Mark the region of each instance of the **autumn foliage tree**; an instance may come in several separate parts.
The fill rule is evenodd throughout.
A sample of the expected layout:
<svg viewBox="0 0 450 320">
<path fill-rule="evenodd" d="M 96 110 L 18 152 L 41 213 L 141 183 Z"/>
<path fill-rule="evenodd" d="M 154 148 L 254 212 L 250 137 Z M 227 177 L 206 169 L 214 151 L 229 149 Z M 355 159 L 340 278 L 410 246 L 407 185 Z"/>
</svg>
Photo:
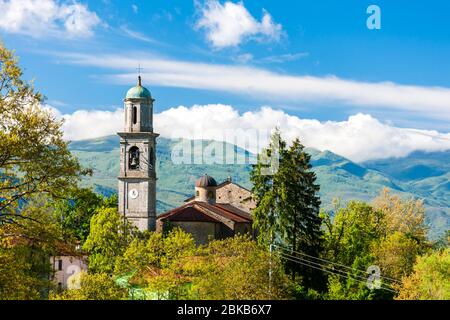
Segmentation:
<svg viewBox="0 0 450 320">
<path fill-rule="evenodd" d="M 403 278 L 403 279 L 397 299 L 402 300 L 450 300 L 450 250 L 449 248 L 439 251 L 419 257 L 413 267 L 413 272 L 409 275 Z"/>
</svg>

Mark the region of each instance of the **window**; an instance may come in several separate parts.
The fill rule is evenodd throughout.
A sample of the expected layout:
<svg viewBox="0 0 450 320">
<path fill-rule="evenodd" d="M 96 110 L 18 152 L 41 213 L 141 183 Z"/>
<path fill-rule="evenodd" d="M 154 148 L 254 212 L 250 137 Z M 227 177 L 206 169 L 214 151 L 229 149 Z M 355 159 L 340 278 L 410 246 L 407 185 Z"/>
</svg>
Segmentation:
<svg viewBox="0 0 450 320">
<path fill-rule="evenodd" d="M 214 199 L 214 195 L 212 191 L 208 191 L 207 195 L 208 199 Z"/>
<path fill-rule="evenodd" d="M 132 108 L 132 123 L 135 124 L 137 123 L 137 108 L 138 107 L 134 106 Z"/>
<path fill-rule="evenodd" d="M 196 195 L 198 198 L 200 194 L 199 191 L 196 191 Z"/>
<path fill-rule="evenodd" d="M 63 263 L 62 259 L 59 259 L 58 262 L 58 271 L 62 271 L 63 267 Z"/>
<path fill-rule="evenodd" d="M 128 166 L 130 170 L 135 170 L 139 169 L 140 159 L 140 152 L 138 147 L 134 146 L 130 148 L 129 153 L 129 161 Z"/>
</svg>

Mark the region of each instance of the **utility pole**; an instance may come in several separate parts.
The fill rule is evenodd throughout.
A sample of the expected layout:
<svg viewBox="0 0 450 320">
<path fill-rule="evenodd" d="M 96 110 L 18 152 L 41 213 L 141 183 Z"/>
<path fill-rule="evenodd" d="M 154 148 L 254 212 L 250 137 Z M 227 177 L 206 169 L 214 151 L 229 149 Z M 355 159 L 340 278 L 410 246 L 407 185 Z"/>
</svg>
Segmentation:
<svg viewBox="0 0 450 320">
<path fill-rule="evenodd" d="M 272 299 L 272 255 L 273 247 L 272 242 L 269 247 L 270 254 L 269 267 L 269 299 Z"/>
</svg>

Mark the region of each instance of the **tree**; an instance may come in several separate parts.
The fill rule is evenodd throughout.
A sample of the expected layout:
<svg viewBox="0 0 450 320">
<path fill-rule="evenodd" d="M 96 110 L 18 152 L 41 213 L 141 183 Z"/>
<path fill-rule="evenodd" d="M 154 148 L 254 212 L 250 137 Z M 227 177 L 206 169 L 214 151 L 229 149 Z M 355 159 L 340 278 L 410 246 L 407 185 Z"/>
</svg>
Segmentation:
<svg viewBox="0 0 450 320">
<path fill-rule="evenodd" d="M 366 299 L 393 298 L 392 293 L 375 290 L 368 290 L 364 282 L 357 281 L 368 277 L 362 273 L 370 266 L 375 266 L 380 269 L 381 283 L 384 288 L 392 290 L 397 290 L 401 278 L 411 273 L 417 256 L 423 254 L 429 250 L 430 246 L 425 237 L 426 233 L 426 227 L 424 223 L 424 211 L 422 202 L 414 200 L 405 200 L 396 195 L 391 194 L 388 189 L 384 189 L 372 205 L 361 202 L 352 201 L 344 208 L 337 207 L 334 211 L 335 215 L 333 219 L 330 213 L 323 213 L 323 218 L 325 229 L 326 248 L 324 258 L 351 268 L 347 268 L 348 279 L 336 276 L 330 276 L 327 297 L 331 299 Z"/>
<path fill-rule="evenodd" d="M 332 220 L 331 214 L 324 213 L 325 245 L 324 257 L 347 266 L 351 266 L 357 257 L 361 257 L 370 254 L 371 250 L 371 245 L 374 240 L 379 240 L 384 234 L 384 226 L 383 213 L 372 208 L 369 204 L 359 201 L 350 201 L 346 207 L 337 209 Z"/>
<path fill-rule="evenodd" d="M 115 274 L 120 275 L 130 273 L 135 273 L 138 279 L 143 279 L 142 276 L 145 272 L 152 268 L 160 269 L 162 256 L 164 255 L 164 240 L 161 233 L 149 232 L 146 239 L 134 238 L 123 254 L 116 260 L 115 269 Z"/>
<path fill-rule="evenodd" d="M 250 175 L 250 179 L 253 185 L 252 192 L 257 204 L 252 212 L 254 224 L 254 226 L 258 231 L 258 239 L 260 243 L 268 245 L 272 243 L 279 233 L 279 228 L 278 223 L 279 219 L 280 203 L 278 199 L 279 194 L 275 184 L 275 174 L 279 167 L 280 163 L 281 154 L 285 154 L 286 144 L 281 138 L 280 130 L 276 130 L 271 137 L 269 147 L 258 154 L 258 160 L 256 165 L 253 165 Z"/>
<path fill-rule="evenodd" d="M 395 299 L 404 300 L 450 300 L 450 249 L 448 249 L 435 252 L 418 258 L 413 268 L 414 272 L 410 275 L 403 278 L 401 287 L 398 295 Z"/>
<path fill-rule="evenodd" d="M 268 175 L 263 171 L 268 169 L 269 165 L 260 157 L 251 174 L 251 180 L 253 184 L 253 192 L 256 198 L 257 205 L 253 212 L 254 223 L 259 233 L 259 238 L 262 243 L 275 243 L 291 251 L 294 255 L 299 252 L 315 256 L 319 255 L 322 243 L 321 220 L 319 216 L 320 205 L 319 186 L 315 184 L 316 178 L 315 173 L 311 171 L 310 156 L 304 151 L 304 147 L 297 138 L 287 150 L 286 144 L 281 138 L 278 130 L 273 134 L 269 148 L 264 151 L 271 158 L 280 156 L 278 169 L 272 175 Z M 287 263 L 288 267 L 291 271 L 294 278 L 297 273 L 301 274 L 305 282 L 311 285 L 318 280 L 317 273 L 310 268 L 294 263 Z"/>
<path fill-rule="evenodd" d="M 280 299 L 287 298 L 293 289 L 289 280 L 285 275 L 280 258 L 276 255 L 271 255 L 267 248 L 244 236 L 239 236 L 223 240 L 215 240 L 204 246 L 196 247 L 193 236 L 178 228 L 171 230 L 166 236 L 158 233 L 148 233 L 145 239 L 134 239 L 122 256 L 116 260 L 116 274 L 122 278 L 128 274 L 128 286 L 145 290 L 145 295 L 157 299 Z"/>
<path fill-rule="evenodd" d="M 375 260 L 375 264 L 379 266 L 382 272 L 382 275 L 395 279 L 400 279 L 412 272 L 416 257 L 424 253 L 424 249 L 416 239 L 398 231 L 397 231 L 378 241 L 374 242 L 372 250 Z"/>
<path fill-rule="evenodd" d="M 408 200 L 403 199 L 398 195 L 392 194 L 388 188 L 384 188 L 381 193 L 373 202 L 374 209 L 382 212 L 384 216 L 386 229 L 385 231 L 385 235 L 393 234 L 397 231 L 407 235 L 412 238 L 416 239 L 420 243 L 427 245 L 426 243 L 427 227 L 425 223 L 425 211 L 422 200 L 406 199 Z"/>
<path fill-rule="evenodd" d="M 45 197 L 35 197 L 24 205 L 21 211 L 22 219 L 5 224 L 0 227 L 0 299 L 35 299 L 44 298 L 51 284 L 49 280 L 52 271 L 50 264 L 49 256 L 63 252 L 70 255 L 75 247 L 61 239 L 61 230 L 54 217 L 51 205 Z"/>
<path fill-rule="evenodd" d="M 63 140 L 63 134 L 61 129 L 62 121 L 56 121 L 53 115 L 42 107 L 42 95 L 34 89 L 32 84 L 21 80 L 22 73 L 15 56 L 0 43 L 0 184 L 0 224 L 9 222 L 20 217 L 16 209 L 33 196 L 39 194 L 45 194 L 57 198 L 64 197 L 68 191 L 76 185 L 80 175 L 88 173 L 81 168 L 76 158 L 71 155 L 68 149 L 67 142 Z"/>
<path fill-rule="evenodd" d="M 50 295 L 50 300 L 124 300 L 128 298 L 128 291 L 125 289 L 118 286 L 110 275 L 103 273 L 90 274 L 85 272 L 80 272 L 80 285 L 78 289 L 70 289 L 60 293 L 52 292 Z"/>
<path fill-rule="evenodd" d="M 275 299 L 284 299 L 288 297 L 293 289 L 291 283 L 284 273 L 283 266 L 279 256 L 271 255 L 267 247 L 258 244 L 246 236 L 236 236 L 232 238 L 212 241 L 205 247 L 198 250 L 196 256 L 186 260 L 183 268 L 184 272 L 192 278 L 192 285 L 190 289 L 190 297 L 196 299 L 248 300 Z"/>
<path fill-rule="evenodd" d="M 0 248 L 0 300 L 31 300 L 40 298 L 40 288 L 43 287 L 41 282 L 35 276 L 32 271 L 32 264 L 27 260 L 28 256 L 23 247 L 12 247 L 6 248 L 2 245 Z"/>
<path fill-rule="evenodd" d="M 374 258 L 371 251 L 373 242 L 382 239 L 385 230 L 383 217 L 383 213 L 374 209 L 366 203 L 358 201 L 350 201 L 345 208 L 336 208 L 334 214 L 334 218 L 332 218 L 330 213 L 322 213 L 324 223 L 325 235 L 325 249 L 322 256 L 324 259 L 336 264 L 334 266 L 335 275 L 328 277 L 328 291 L 326 295 L 326 299 L 369 299 L 386 298 L 392 295 L 388 292 L 377 290 L 370 290 L 366 284 L 367 276 L 365 272 L 369 266 L 374 265 Z"/>
<path fill-rule="evenodd" d="M 153 232 L 148 232 L 144 234 L 144 239 L 137 238 L 132 241 L 122 256 L 116 260 L 115 274 L 122 276 L 125 274 L 131 275 L 128 281 L 130 285 L 145 287 L 147 292 L 149 291 L 156 295 L 156 299 L 171 299 L 186 298 L 186 290 L 182 287 L 190 282 L 189 277 L 184 275 L 182 269 L 185 258 L 195 255 L 195 242 L 191 234 L 185 232 L 178 228 L 174 228 L 165 235 Z"/>
<path fill-rule="evenodd" d="M 75 237 L 82 245 L 89 235 L 90 227 L 90 221 L 93 215 L 101 208 L 117 208 L 116 195 L 109 198 L 105 198 L 95 193 L 91 189 L 83 188 L 77 188 L 72 190 L 68 196 L 69 199 L 59 199 L 54 203 L 55 211 L 55 215 L 62 229 L 64 238 L 71 238 Z"/>
<path fill-rule="evenodd" d="M 82 248 L 89 253 L 89 271 L 95 273 L 102 273 L 113 274 L 116 259 L 123 254 L 137 232 L 136 228 L 125 218 L 118 213 L 116 208 L 101 208 L 92 218 L 90 224 L 90 232 Z"/>
<path fill-rule="evenodd" d="M 278 173 L 281 187 L 280 199 L 283 210 L 280 211 L 280 219 L 283 226 L 281 236 L 282 242 L 288 245 L 294 253 L 297 251 L 318 257 L 321 251 L 322 243 L 321 218 L 319 217 L 320 203 L 320 199 L 318 195 L 319 190 L 319 186 L 315 184 L 316 178 L 315 173 L 311 171 L 310 159 L 310 155 L 304 152 L 304 147 L 297 138 L 291 146 L 283 159 Z M 298 272 L 303 275 L 303 279 L 306 284 L 313 284 L 314 277 L 318 273 L 313 269 L 297 264 L 290 263 L 290 268 L 294 273 Z"/>
</svg>

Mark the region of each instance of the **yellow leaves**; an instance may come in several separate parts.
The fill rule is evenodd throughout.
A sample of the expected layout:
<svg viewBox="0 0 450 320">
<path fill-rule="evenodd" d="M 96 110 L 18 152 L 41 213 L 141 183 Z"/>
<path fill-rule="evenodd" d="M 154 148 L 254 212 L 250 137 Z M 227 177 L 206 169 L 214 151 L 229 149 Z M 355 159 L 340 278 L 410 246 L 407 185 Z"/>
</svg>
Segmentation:
<svg viewBox="0 0 450 320">
<path fill-rule="evenodd" d="M 384 276 L 396 279 L 400 279 L 411 272 L 417 256 L 421 254 L 423 251 L 422 245 L 417 241 L 398 231 L 379 241 L 374 243 L 372 250 L 376 260 L 376 264 L 380 267 Z"/>
<path fill-rule="evenodd" d="M 385 188 L 382 192 L 379 197 L 374 200 L 373 205 L 375 209 L 383 212 L 386 227 L 385 234 L 391 234 L 397 231 L 410 235 L 424 242 L 427 230 L 425 223 L 425 210 L 423 205 L 423 201 L 411 199 L 407 200 L 402 199 L 399 195 L 391 194 L 389 189 Z"/>
<path fill-rule="evenodd" d="M 404 300 L 450 300 L 450 249 L 447 249 L 424 256 L 418 258 L 416 263 L 414 266 L 414 272 L 410 275 L 403 278 L 403 282 L 398 295 L 395 299 Z"/>
<path fill-rule="evenodd" d="M 84 271 L 80 277 L 80 288 L 76 289 L 67 290 L 60 294 L 52 292 L 49 297 L 50 300 L 123 300 L 128 298 L 128 294 L 127 290 L 118 286 L 112 277 L 104 273 L 89 274 Z"/>
</svg>

